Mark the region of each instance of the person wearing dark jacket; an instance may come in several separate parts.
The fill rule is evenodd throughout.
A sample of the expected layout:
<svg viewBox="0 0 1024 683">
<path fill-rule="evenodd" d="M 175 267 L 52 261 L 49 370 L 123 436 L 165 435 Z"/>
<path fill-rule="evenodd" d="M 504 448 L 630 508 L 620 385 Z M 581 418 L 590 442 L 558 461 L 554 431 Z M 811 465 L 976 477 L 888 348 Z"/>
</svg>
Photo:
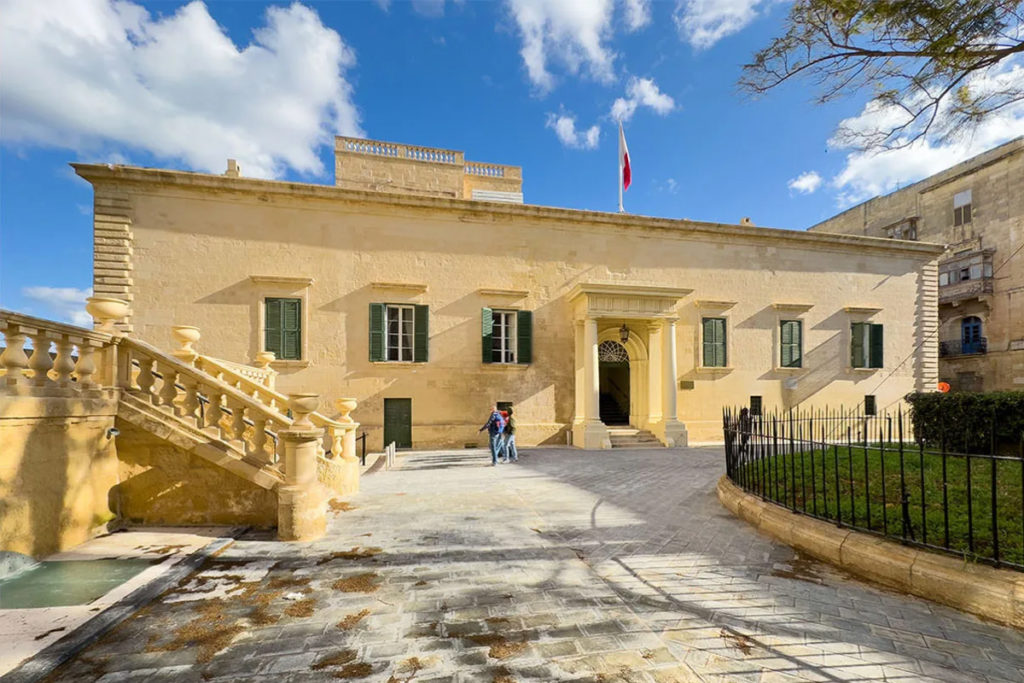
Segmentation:
<svg viewBox="0 0 1024 683">
<path fill-rule="evenodd" d="M 516 421 L 513 415 L 513 410 L 509 406 L 507 420 L 505 425 L 503 450 L 505 455 L 503 462 L 515 462 L 519 459 L 515 442 Z"/>
<path fill-rule="evenodd" d="M 494 404 L 491 414 L 487 422 L 479 431 L 487 430 L 489 435 L 491 455 L 492 457 L 492 467 L 498 463 L 499 456 L 503 453 L 503 433 L 505 426 L 505 421 L 498 409 L 497 404 Z"/>
</svg>

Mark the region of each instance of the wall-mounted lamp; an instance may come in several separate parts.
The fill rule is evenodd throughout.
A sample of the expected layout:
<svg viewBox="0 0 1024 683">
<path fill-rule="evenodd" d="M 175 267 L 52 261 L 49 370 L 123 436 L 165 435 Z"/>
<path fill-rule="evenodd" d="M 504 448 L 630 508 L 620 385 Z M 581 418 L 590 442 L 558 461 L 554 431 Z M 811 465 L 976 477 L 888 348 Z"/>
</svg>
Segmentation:
<svg viewBox="0 0 1024 683">
<path fill-rule="evenodd" d="M 119 435 L 119 430 L 113 427 L 108 429 L 106 433 L 107 439 L 111 439 Z"/>
<path fill-rule="evenodd" d="M 628 341 L 629 337 L 629 329 L 624 322 L 619 331 L 620 340 L 624 345 Z"/>
</svg>

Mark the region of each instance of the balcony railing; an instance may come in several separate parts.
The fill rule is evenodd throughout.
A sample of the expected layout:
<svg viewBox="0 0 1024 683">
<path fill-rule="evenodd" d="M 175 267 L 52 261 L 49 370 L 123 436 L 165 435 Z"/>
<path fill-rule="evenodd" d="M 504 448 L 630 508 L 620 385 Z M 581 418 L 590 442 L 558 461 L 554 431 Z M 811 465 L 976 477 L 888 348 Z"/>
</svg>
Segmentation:
<svg viewBox="0 0 1024 683">
<path fill-rule="evenodd" d="M 992 277 L 984 277 L 979 279 L 967 280 L 947 285 L 940 285 L 939 290 L 939 303 L 950 303 L 961 300 L 980 296 L 984 294 L 991 294 L 993 291 L 993 281 Z"/>
<path fill-rule="evenodd" d="M 983 337 L 974 341 L 953 340 L 940 342 L 939 353 L 940 357 L 967 355 L 975 355 L 987 353 L 987 338 Z"/>
</svg>

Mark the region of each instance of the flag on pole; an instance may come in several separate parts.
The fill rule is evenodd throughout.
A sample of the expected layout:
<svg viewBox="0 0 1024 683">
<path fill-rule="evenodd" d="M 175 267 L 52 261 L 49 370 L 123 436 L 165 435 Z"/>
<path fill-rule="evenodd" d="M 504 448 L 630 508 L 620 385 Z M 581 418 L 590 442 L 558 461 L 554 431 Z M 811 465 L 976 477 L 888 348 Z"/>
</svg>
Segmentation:
<svg viewBox="0 0 1024 683">
<path fill-rule="evenodd" d="M 622 194 L 631 184 L 631 170 L 629 154 L 625 139 L 621 120 L 619 123 L 619 144 L 618 148 L 619 178 L 619 211 L 624 212 Z"/>
</svg>

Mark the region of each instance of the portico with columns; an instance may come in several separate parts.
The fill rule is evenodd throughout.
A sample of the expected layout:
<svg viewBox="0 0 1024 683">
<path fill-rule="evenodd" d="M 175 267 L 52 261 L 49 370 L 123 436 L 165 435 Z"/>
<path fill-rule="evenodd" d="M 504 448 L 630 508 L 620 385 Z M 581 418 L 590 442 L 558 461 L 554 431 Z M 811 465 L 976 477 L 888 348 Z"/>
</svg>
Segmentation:
<svg viewBox="0 0 1024 683">
<path fill-rule="evenodd" d="M 602 419 L 602 366 L 609 370 L 612 365 L 602 362 L 602 355 L 618 354 L 616 359 L 628 364 L 628 387 L 615 387 L 623 403 L 623 413 L 628 414 L 628 426 L 649 431 L 666 447 L 686 446 L 687 429 L 679 419 L 677 409 L 677 305 L 693 290 L 667 287 L 599 283 L 581 283 L 574 288 L 569 297 L 574 312 L 575 346 L 575 408 L 572 428 L 573 444 L 586 449 L 611 448 L 611 441 L 607 424 Z"/>
</svg>

